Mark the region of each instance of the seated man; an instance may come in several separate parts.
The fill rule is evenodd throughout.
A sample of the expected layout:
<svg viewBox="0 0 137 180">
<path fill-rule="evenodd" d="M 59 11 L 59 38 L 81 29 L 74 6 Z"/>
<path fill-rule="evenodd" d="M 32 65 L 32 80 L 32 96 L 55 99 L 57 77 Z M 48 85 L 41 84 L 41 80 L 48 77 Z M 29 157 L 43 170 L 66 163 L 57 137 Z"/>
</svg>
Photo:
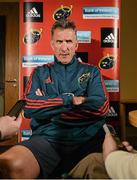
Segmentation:
<svg viewBox="0 0 137 180">
<path fill-rule="evenodd" d="M 54 62 L 38 67 L 33 71 L 25 91 L 25 99 L 27 103 L 24 110 L 25 117 L 33 119 L 31 121 L 32 135 L 29 140 L 24 141 L 13 147 L 3 154 L 0 155 L 0 171 L 1 169 L 0 177 L 5 178 L 16 178 L 20 179 L 23 178 L 27 179 L 42 178 L 60 178 L 61 174 L 65 172 L 69 172 L 79 161 L 87 155 L 94 152 L 102 152 L 102 143 L 105 135 L 102 127 L 105 122 L 105 119 L 109 109 L 109 104 L 108 95 L 99 69 L 92 65 L 80 62 L 75 55 L 78 46 L 75 23 L 69 20 L 61 20 L 54 23 L 51 30 L 51 46 L 55 53 Z"/>
<path fill-rule="evenodd" d="M 115 140 L 113 136 L 110 133 L 106 133 L 103 145 L 103 154 L 101 153 L 93 153 L 89 155 L 83 159 L 72 169 L 68 175 L 68 177 L 82 179 L 110 179 L 108 178 L 117 179 L 137 179 L 137 173 L 136 169 L 137 163 L 137 151 L 133 149 L 133 148 L 127 141 L 123 141 L 122 144 L 126 151 L 120 150 L 119 149 Z"/>
<path fill-rule="evenodd" d="M 120 179 L 118 178 L 125 179 L 137 179 L 137 173 L 136 169 L 137 165 L 137 151 L 133 149 L 133 147 L 127 142 L 123 142 L 123 144 L 127 150 L 128 152 L 120 150 L 119 151 L 116 143 L 114 139 L 111 134 L 106 134 L 106 136 L 103 145 L 103 155 L 105 163 L 105 166 L 108 173 L 111 178 L 116 179 Z"/>
</svg>

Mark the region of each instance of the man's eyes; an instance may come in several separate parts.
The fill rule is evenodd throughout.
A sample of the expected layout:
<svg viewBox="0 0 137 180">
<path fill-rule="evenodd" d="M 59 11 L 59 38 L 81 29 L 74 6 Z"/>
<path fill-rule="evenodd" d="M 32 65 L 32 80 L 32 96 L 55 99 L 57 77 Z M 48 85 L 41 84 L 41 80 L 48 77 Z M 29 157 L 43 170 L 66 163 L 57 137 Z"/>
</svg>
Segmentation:
<svg viewBox="0 0 137 180">
<path fill-rule="evenodd" d="M 63 43 L 63 41 L 57 40 L 56 42 L 59 44 Z M 64 42 L 68 43 L 72 43 L 72 40 L 67 40 Z"/>
<path fill-rule="evenodd" d="M 72 43 L 72 40 L 66 40 L 67 43 Z"/>
<path fill-rule="evenodd" d="M 59 44 L 61 44 L 63 41 L 56 40 L 58 41 L 55 41 Z"/>
</svg>

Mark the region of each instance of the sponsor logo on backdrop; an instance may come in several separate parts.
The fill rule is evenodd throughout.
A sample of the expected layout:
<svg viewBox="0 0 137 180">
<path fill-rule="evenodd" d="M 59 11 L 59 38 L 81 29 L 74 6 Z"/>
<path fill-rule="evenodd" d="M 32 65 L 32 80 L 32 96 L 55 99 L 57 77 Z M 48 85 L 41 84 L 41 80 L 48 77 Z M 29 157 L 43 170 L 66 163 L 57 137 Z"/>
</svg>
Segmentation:
<svg viewBox="0 0 137 180">
<path fill-rule="evenodd" d="M 24 2 L 24 22 L 43 22 L 43 2 Z"/>
<path fill-rule="evenodd" d="M 114 56 L 112 55 L 106 54 L 108 55 L 104 57 L 99 61 L 98 66 L 102 69 L 108 70 L 112 68 L 113 68 L 116 63 L 116 60 Z"/>
<path fill-rule="evenodd" d="M 117 48 L 119 47 L 119 29 L 117 28 L 109 28 L 105 27 L 107 28 L 101 28 L 101 47 L 104 47 Z"/>
<path fill-rule="evenodd" d="M 106 87 L 108 92 L 119 92 L 119 80 L 104 80 Z"/>
<path fill-rule="evenodd" d="M 91 43 L 91 31 L 77 31 L 77 39 L 79 43 Z"/>
<path fill-rule="evenodd" d="M 88 52 L 76 52 L 76 56 L 78 59 L 79 60 L 83 62 L 89 63 L 88 62 Z"/>
<path fill-rule="evenodd" d="M 106 122 L 116 128 L 117 127 L 120 125 L 119 122 L 119 101 L 110 101 L 110 106 L 109 111 L 106 118 Z"/>
<path fill-rule="evenodd" d="M 53 14 L 53 19 L 56 21 L 62 19 L 66 19 L 71 15 L 72 11 L 72 4 L 69 8 L 69 6 L 63 6 L 62 4 L 62 6 L 55 10 Z"/>
<path fill-rule="evenodd" d="M 110 105 L 109 112 L 107 116 L 110 117 L 114 117 L 114 118 L 119 116 L 119 102 L 117 101 L 110 101 Z M 116 120 L 115 118 L 114 120 Z M 119 120 L 119 119 L 118 118 L 118 120 Z"/>
<path fill-rule="evenodd" d="M 22 66 L 25 67 L 34 67 L 41 66 L 41 65 L 49 63 L 54 62 L 54 55 L 29 55 L 27 56 L 23 56 L 22 62 Z"/>
<path fill-rule="evenodd" d="M 42 29 L 42 27 L 40 30 L 34 29 L 32 29 L 24 35 L 23 40 L 24 44 L 33 44 L 39 41 L 41 37 Z"/>
<path fill-rule="evenodd" d="M 28 140 L 32 134 L 32 130 L 28 129 L 25 129 L 21 131 L 21 141 Z"/>
<path fill-rule="evenodd" d="M 83 19 L 119 19 L 119 8 L 117 7 L 84 7 L 83 10 Z"/>
<path fill-rule="evenodd" d="M 118 115 L 118 114 L 113 106 L 110 106 L 109 111 L 107 115 L 109 117 L 117 117 Z"/>
</svg>

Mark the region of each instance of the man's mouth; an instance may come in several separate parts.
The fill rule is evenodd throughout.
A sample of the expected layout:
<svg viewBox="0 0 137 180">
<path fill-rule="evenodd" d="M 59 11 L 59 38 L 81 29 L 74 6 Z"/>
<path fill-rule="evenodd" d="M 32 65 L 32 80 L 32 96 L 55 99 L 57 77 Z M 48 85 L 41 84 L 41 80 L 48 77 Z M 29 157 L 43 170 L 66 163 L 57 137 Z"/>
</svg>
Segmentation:
<svg viewBox="0 0 137 180">
<path fill-rule="evenodd" d="M 62 57 L 65 57 L 69 55 L 70 54 L 61 54 Z"/>
</svg>

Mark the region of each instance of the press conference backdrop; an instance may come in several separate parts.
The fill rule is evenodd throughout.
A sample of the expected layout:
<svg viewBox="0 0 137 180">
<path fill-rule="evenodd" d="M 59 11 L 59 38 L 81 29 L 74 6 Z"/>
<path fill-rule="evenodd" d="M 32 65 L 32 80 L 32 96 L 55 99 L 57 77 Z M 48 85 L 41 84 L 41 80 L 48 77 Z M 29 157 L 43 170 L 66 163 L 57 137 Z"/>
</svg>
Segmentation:
<svg viewBox="0 0 137 180">
<path fill-rule="evenodd" d="M 61 2 L 57 0 L 45 0 L 47 1 L 37 0 L 29 1 L 25 2 L 22 0 L 20 2 L 20 84 L 20 98 L 24 97 L 23 96 L 27 81 L 33 69 L 38 66 L 46 63 L 54 61 L 53 52 L 50 46 L 50 30 L 52 25 L 56 20 L 60 20 L 62 18 L 66 19 L 67 18 L 72 19 L 76 24 L 78 29 L 77 36 L 79 42 L 79 46 L 78 50 L 76 54 L 78 58 L 85 62 L 98 66 L 101 70 L 110 98 L 110 108 L 108 116 L 107 121 L 117 127 L 119 126 L 119 110 L 120 90 L 119 86 L 120 82 L 119 69 L 120 71 L 120 0 L 102 0 L 104 1 L 96 0 L 62 0 Z M 30 127 L 29 126 L 30 120 L 24 120 L 21 128 L 22 136 L 21 141 L 29 137 L 31 133 Z"/>
</svg>

